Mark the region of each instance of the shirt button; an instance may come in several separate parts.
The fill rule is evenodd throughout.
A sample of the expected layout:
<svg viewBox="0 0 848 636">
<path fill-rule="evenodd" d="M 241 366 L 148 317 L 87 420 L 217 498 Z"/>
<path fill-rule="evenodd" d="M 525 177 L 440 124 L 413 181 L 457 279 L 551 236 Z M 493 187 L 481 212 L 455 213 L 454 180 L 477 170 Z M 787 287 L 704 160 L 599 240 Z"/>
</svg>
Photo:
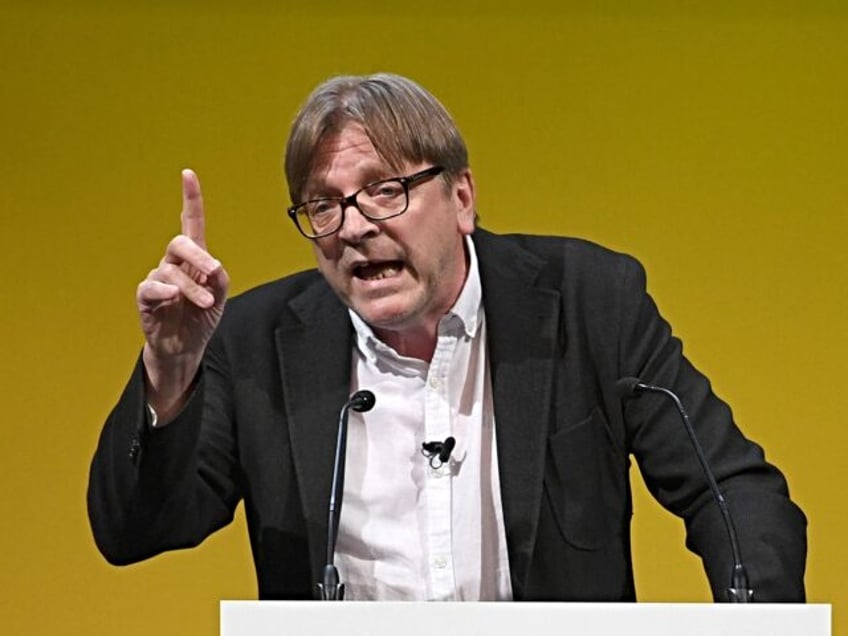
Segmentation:
<svg viewBox="0 0 848 636">
<path fill-rule="evenodd" d="M 434 567 L 440 569 L 444 569 L 447 565 L 447 560 L 443 557 L 438 557 L 434 559 L 433 563 Z"/>
<path fill-rule="evenodd" d="M 432 389 L 437 389 L 440 387 L 441 383 L 440 379 L 436 376 L 432 376 L 429 381 L 429 384 Z"/>
</svg>

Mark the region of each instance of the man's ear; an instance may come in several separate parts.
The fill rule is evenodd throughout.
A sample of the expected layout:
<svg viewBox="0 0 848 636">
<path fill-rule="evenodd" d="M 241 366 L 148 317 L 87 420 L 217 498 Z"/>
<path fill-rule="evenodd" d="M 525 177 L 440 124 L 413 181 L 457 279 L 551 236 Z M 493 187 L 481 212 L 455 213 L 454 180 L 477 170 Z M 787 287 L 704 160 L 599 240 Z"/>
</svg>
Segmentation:
<svg viewBox="0 0 848 636">
<path fill-rule="evenodd" d="M 452 186 L 452 194 L 457 206 L 457 217 L 458 227 L 461 233 L 465 235 L 470 234 L 474 231 L 476 215 L 476 196 L 473 176 L 470 169 L 465 169 L 460 174 L 455 177 Z"/>
</svg>

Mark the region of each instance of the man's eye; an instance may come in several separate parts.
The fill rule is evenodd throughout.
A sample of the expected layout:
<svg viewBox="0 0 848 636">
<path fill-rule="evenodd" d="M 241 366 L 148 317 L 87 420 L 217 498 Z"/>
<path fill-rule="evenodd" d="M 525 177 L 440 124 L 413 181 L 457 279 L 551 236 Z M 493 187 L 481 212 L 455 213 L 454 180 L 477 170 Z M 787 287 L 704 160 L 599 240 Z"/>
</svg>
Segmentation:
<svg viewBox="0 0 848 636">
<path fill-rule="evenodd" d="M 400 196 L 403 191 L 402 187 L 396 182 L 377 184 L 370 190 L 369 195 L 375 198 L 392 198 Z"/>
<path fill-rule="evenodd" d="M 336 207 L 337 207 L 335 203 L 330 201 L 318 201 L 311 203 L 308 207 L 309 214 L 313 216 L 325 214 L 332 211 Z"/>
</svg>

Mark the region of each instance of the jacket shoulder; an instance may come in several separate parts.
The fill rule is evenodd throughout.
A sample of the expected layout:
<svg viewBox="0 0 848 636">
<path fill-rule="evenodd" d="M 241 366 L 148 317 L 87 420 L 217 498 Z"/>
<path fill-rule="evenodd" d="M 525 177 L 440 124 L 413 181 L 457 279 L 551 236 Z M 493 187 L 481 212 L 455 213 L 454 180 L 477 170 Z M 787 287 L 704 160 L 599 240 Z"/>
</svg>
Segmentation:
<svg viewBox="0 0 848 636">
<path fill-rule="evenodd" d="M 606 286 L 617 280 L 644 280 L 644 269 L 636 258 L 582 238 L 523 234 L 506 234 L 500 235 L 480 230 L 474 234 L 475 243 L 483 252 L 483 258 L 505 259 L 511 262 L 522 261 L 528 263 L 538 271 L 538 282 L 559 286 L 564 281 L 575 285 L 597 283 Z"/>
</svg>

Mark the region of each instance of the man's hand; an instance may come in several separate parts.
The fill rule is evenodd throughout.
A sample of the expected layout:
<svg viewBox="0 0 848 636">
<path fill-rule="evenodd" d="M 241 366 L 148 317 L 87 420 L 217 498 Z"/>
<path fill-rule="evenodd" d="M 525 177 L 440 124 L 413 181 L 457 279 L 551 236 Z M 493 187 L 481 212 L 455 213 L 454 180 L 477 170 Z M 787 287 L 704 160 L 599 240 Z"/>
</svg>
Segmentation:
<svg viewBox="0 0 848 636">
<path fill-rule="evenodd" d="M 165 255 L 158 265 L 138 287 L 136 297 L 142 327 L 146 340 L 143 356 L 147 377 L 148 402 L 156 410 L 160 424 L 168 423 L 184 404 L 206 347 L 223 313 L 230 278 L 220 263 L 207 252 L 205 240 L 205 222 L 202 197 L 198 178 L 192 170 L 183 170 L 182 175 L 183 205 L 181 216 L 182 232 L 169 243 Z"/>
</svg>

